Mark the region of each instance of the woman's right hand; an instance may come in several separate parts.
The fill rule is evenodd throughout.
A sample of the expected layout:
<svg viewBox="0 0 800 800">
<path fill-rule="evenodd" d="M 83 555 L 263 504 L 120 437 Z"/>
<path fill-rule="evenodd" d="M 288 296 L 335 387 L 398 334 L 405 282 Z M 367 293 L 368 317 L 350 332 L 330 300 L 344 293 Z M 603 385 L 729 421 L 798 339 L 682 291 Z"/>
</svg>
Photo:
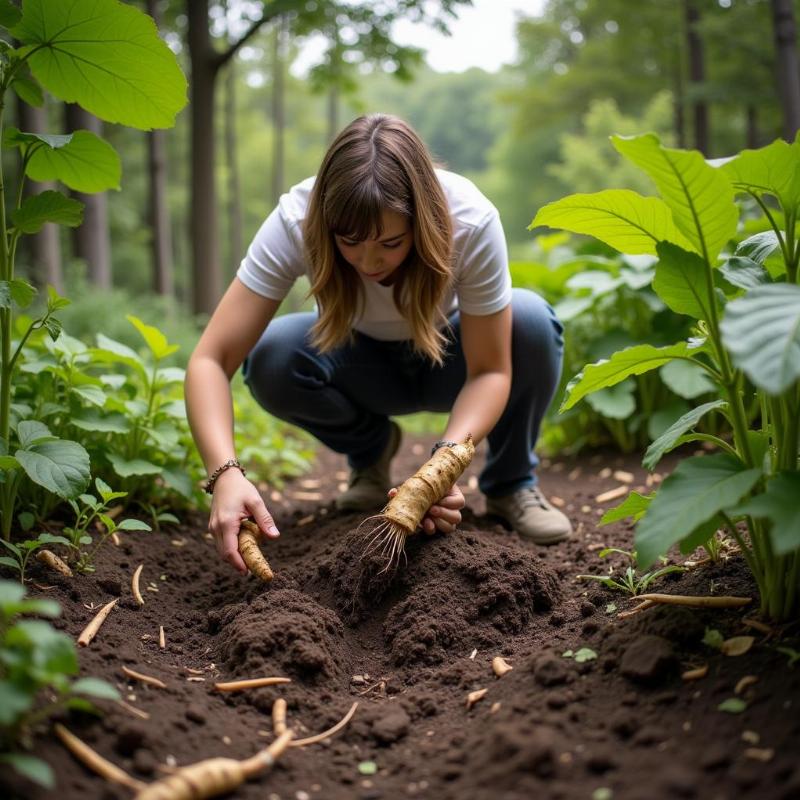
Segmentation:
<svg viewBox="0 0 800 800">
<path fill-rule="evenodd" d="M 249 571 L 238 551 L 238 535 L 242 521 L 250 517 L 254 520 L 263 536 L 274 539 L 280 535 L 272 517 L 256 487 L 237 469 L 228 469 L 219 476 L 215 482 L 209 524 L 209 529 L 213 536 L 220 557 L 229 563 L 243 576 Z"/>
</svg>

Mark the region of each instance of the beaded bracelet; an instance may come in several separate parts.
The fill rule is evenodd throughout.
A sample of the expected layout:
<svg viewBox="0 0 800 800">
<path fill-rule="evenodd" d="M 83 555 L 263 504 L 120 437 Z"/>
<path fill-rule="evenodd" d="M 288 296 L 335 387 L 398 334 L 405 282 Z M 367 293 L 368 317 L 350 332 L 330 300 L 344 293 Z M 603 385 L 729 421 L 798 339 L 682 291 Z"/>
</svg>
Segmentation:
<svg viewBox="0 0 800 800">
<path fill-rule="evenodd" d="M 246 470 L 235 457 L 228 460 L 221 465 L 208 477 L 207 482 L 204 488 L 205 492 L 209 494 L 213 494 L 214 485 L 221 474 L 228 469 L 234 467 L 241 471 L 242 475 L 246 475 Z"/>
<path fill-rule="evenodd" d="M 451 447 L 455 447 L 458 443 L 454 441 L 441 440 L 436 442 L 433 446 L 431 450 L 431 458 L 437 450 L 444 446 Z"/>
</svg>

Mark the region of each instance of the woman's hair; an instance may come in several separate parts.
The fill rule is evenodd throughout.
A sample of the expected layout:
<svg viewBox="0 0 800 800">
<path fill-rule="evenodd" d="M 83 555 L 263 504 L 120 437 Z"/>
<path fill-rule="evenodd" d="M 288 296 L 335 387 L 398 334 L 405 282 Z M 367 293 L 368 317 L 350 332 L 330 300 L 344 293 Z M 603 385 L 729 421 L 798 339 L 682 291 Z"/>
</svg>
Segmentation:
<svg viewBox="0 0 800 800">
<path fill-rule="evenodd" d="M 393 289 L 394 302 L 410 326 L 415 349 L 441 364 L 445 338 L 440 329 L 447 324 L 440 304 L 452 278 L 452 228 L 447 201 L 424 143 L 410 126 L 394 116 L 374 114 L 357 118 L 340 133 L 327 151 L 313 186 L 303 233 L 312 276 L 310 293 L 316 297 L 320 317 L 311 330 L 312 343 L 324 353 L 352 338 L 352 326 L 364 303 L 363 287 L 358 273 L 342 258 L 334 239 L 335 234 L 359 240 L 382 236 L 382 212 L 393 211 L 409 219 L 414 237 L 412 249 L 398 270 Z"/>
</svg>

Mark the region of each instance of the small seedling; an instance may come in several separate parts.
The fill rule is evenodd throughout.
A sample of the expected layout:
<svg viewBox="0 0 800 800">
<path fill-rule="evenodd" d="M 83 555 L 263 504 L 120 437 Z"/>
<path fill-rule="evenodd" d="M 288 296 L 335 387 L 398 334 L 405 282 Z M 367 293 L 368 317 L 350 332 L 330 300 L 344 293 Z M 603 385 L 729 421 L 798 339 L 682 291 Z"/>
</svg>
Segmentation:
<svg viewBox="0 0 800 800">
<path fill-rule="evenodd" d="M 641 575 L 636 572 L 637 560 L 637 555 L 635 551 L 627 551 L 617 548 L 605 548 L 598 553 L 599 557 L 604 558 L 612 553 L 618 553 L 627 557 L 631 562 L 619 577 L 592 575 L 578 575 L 576 579 L 585 580 L 595 580 L 610 588 L 624 592 L 632 596 L 636 596 L 645 591 L 657 579 L 667 574 L 686 571 L 685 567 L 676 565 L 664 566 L 657 570 L 645 573 Z M 661 557 L 662 564 L 667 564 L 667 559 Z"/>
<path fill-rule="evenodd" d="M 706 627 L 702 642 L 708 646 L 718 650 L 721 648 L 725 638 L 719 630 Z"/>
<path fill-rule="evenodd" d="M 793 668 L 796 662 L 800 661 L 800 652 L 788 647 L 777 647 L 778 652 L 780 652 L 788 656 L 789 660 L 787 665 L 789 668 Z"/>
<path fill-rule="evenodd" d="M 561 656 L 565 658 L 574 658 L 577 664 L 597 659 L 597 653 L 589 648 L 581 648 L 575 652 L 570 649 L 565 651 Z"/>
<path fill-rule="evenodd" d="M 20 583 L 24 583 L 28 561 L 31 555 L 44 546 L 50 544 L 62 544 L 70 546 L 71 541 L 62 536 L 58 536 L 47 533 L 42 533 L 35 539 L 14 543 L 0 539 L 0 543 L 13 555 L 0 557 L 0 564 L 11 568 L 19 573 Z"/>
<path fill-rule="evenodd" d="M 742 713 L 747 707 L 747 703 L 740 698 L 728 698 L 718 705 L 718 710 L 729 713 L 736 714 Z"/>
<path fill-rule="evenodd" d="M 116 531 L 151 531 L 150 525 L 135 519 L 124 519 L 118 525 L 108 512 L 110 502 L 126 496 L 127 492 L 115 492 L 98 477 L 95 481 L 95 486 L 100 496 L 100 500 L 89 494 L 81 494 L 78 498 L 80 504 L 74 500 L 68 501 L 76 516 L 76 521 L 73 526 L 65 527 L 62 532 L 69 538 L 68 542 L 74 553 L 75 567 L 78 571 L 89 573 L 94 571 L 94 557 L 101 545 Z M 95 542 L 88 532 L 88 528 L 96 520 L 106 529 Z M 95 543 L 91 550 L 84 550 L 83 547 Z"/>
<path fill-rule="evenodd" d="M 376 762 L 372 761 L 363 761 L 358 764 L 358 770 L 361 775 L 369 776 L 377 774 L 377 766 Z"/>
</svg>

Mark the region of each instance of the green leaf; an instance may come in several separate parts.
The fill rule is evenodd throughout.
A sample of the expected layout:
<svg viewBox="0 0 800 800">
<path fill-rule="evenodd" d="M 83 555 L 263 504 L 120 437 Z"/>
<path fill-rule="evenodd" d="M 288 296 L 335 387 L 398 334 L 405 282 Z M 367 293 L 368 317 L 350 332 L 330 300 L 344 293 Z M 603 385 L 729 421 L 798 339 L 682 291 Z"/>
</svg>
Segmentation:
<svg viewBox="0 0 800 800">
<path fill-rule="evenodd" d="M 153 529 L 146 523 L 136 519 L 125 519 L 117 526 L 117 530 L 134 531 L 150 531 Z"/>
<path fill-rule="evenodd" d="M 33 704 L 33 696 L 25 692 L 23 688 L 19 687 L 8 681 L 0 679 L 0 724 L 9 727 L 14 724 L 16 720 L 29 711 Z"/>
<path fill-rule="evenodd" d="M 754 150 L 744 150 L 736 156 L 724 162 L 720 169 L 728 176 L 737 192 L 753 193 L 759 196 L 770 194 L 778 198 L 786 213 L 796 212 L 800 203 L 800 142 L 788 143 L 779 139 L 764 147 Z"/>
<path fill-rule="evenodd" d="M 758 286 L 748 291 L 744 296 L 729 303 L 720 327 L 724 344 L 731 354 L 735 365 L 743 370 L 756 386 L 772 394 L 778 394 L 786 390 L 800 375 L 800 286 L 782 283 Z"/>
<path fill-rule="evenodd" d="M 81 430 L 103 433 L 113 433 L 124 434 L 129 432 L 131 428 L 130 424 L 124 416 L 120 414 L 113 414 L 102 416 L 93 411 L 87 411 L 80 415 L 72 417 L 68 422 Z"/>
<path fill-rule="evenodd" d="M 170 345 L 164 335 L 155 327 L 146 324 L 136 317 L 132 315 L 127 315 L 126 318 L 130 323 L 134 325 L 146 342 L 156 360 L 162 359 L 179 349 L 179 345 Z"/>
<path fill-rule="evenodd" d="M 23 309 L 29 306 L 38 291 L 25 280 L 19 279 L 13 279 L 9 281 L 4 280 L 0 282 L 0 308 L 10 309 L 12 300 L 18 307 Z"/>
<path fill-rule="evenodd" d="M 104 680 L 92 677 L 87 677 L 76 680 L 71 687 L 71 693 L 85 695 L 101 699 L 116 700 L 121 699 L 120 694 L 115 687 Z"/>
<path fill-rule="evenodd" d="M 67 197 L 58 191 L 47 190 L 35 195 L 28 197 L 21 206 L 12 212 L 11 218 L 15 227 L 25 234 L 31 234 L 39 232 L 45 223 L 50 222 L 76 228 L 82 223 L 84 205 L 79 201 Z"/>
<path fill-rule="evenodd" d="M 633 375 L 641 374 L 657 368 L 679 357 L 686 357 L 689 351 L 689 344 L 682 342 L 670 346 L 659 348 L 649 345 L 639 345 L 617 352 L 609 359 L 585 366 L 583 371 L 573 378 L 566 388 L 565 398 L 560 409 L 561 413 L 573 406 L 585 396 L 600 389 L 614 385 Z"/>
<path fill-rule="evenodd" d="M 13 569 L 19 572 L 21 571 L 21 564 L 16 560 L 10 557 L 6 556 L 0 556 L 0 565 L 2 565 Z"/>
<path fill-rule="evenodd" d="M 700 152 L 664 148 L 653 133 L 631 137 L 614 136 L 611 140 L 618 151 L 652 178 L 665 202 L 671 209 L 677 227 L 692 244 L 694 250 L 701 254 L 713 265 L 720 251 L 735 234 L 739 215 L 735 204 L 733 187 L 726 175 L 708 164 Z"/>
<path fill-rule="evenodd" d="M 148 461 L 141 459 L 126 459 L 114 453 L 106 453 L 107 457 L 111 463 L 116 474 L 124 478 L 143 475 L 155 475 L 161 473 L 161 467 Z"/>
<path fill-rule="evenodd" d="M 111 145 L 92 132 L 79 129 L 72 134 L 68 143 L 56 148 L 46 146 L 41 144 L 37 146 L 26 167 L 26 175 L 35 181 L 50 181 L 57 180 L 74 190 L 86 193 L 95 193 L 120 188 L 121 170 L 121 162 L 119 156 Z M 35 135 L 37 139 L 42 139 L 42 135 Z"/>
<path fill-rule="evenodd" d="M 699 364 L 684 360 L 677 360 L 667 364 L 660 368 L 659 373 L 665 384 L 677 395 L 686 399 L 693 399 L 701 395 L 715 390 L 716 386 L 707 373 Z"/>
<path fill-rule="evenodd" d="M 3 753 L 0 757 L 0 763 L 7 763 L 20 775 L 47 789 L 54 789 L 56 784 L 53 770 L 44 760 L 30 755 L 15 753 Z"/>
<path fill-rule="evenodd" d="M 759 285 L 773 282 L 771 276 L 761 264 L 752 259 L 740 256 L 732 256 L 721 266 L 720 271 L 727 281 L 737 287 L 745 289 L 749 289 Z"/>
<path fill-rule="evenodd" d="M 736 714 L 741 713 L 747 709 L 747 703 L 740 698 L 728 698 L 718 705 L 718 710 L 729 713 Z"/>
<path fill-rule="evenodd" d="M 645 513 L 655 495 L 655 492 L 648 495 L 642 495 L 635 491 L 631 491 L 621 504 L 606 511 L 599 521 L 598 526 L 606 525 L 614 522 L 632 517 L 634 521 L 638 521 Z"/>
<path fill-rule="evenodd" d="M 780 245 L 778 236 L 774 230 L 768 230 L 754 235 L 742 241 L 737 247 L 734 255 L 755 261 L 756 263 L 763 264 L 772 253 L 780 249 Z"/>
<path fill-rule="evenodd" d="M 726 408 L 728 404 L 722 400 L 717 400 L 700 405 L 682 416 L 648 447 L 642 462 L 643 466 L 652 472 L 665 453 L 671 450 L 678 445 L 680 439 L 685 432 L 693 428 L 702 417 L 711 410 Z"/>
<path fill-rule="evenodd" d="M 0 25 L 8 29 L 16 25 L 20 20 L 22 15 L 20 10 L 11 3 L 10 0 L 0 0 Z"/>
<path fill-rule="evenodd" d="M 100 333 L 97 335 L 98 349 L 91 351 L 93 359 L 97 359 L 108 362 L 115 363 L 122 363 L 135 368 L 140 371 L 145 378 L 147 374 L 144 361 L 133 349 Z"/>
<path fill-rule="evenodd" d="M 75 102 L 102 119 L 145 130 L 173 126 L 175 116 L 186 103 L 186 81 L 171 50 L 159 36 L 153 20 L 133 7 L 113 0 L 62 0 L 56 4 L 50 0 L 25 0 L 22 22 L 13 29 L 12 34 L 24 44 L 33 45 L 28 60 L 32 73 L 46 90 L 65 102 Z"/>
<path fill-rule="evenodd" d="M 17 427 L 17 434 L 21 448 L 26 448 L 34 443 L 47 438 L 54 438 L 49 429 L 45 424 L 37 420 L 24 420 L 19 423 Z"/>
<path fill-rule="evenodd" d="M 721 511 L 732 506 L 755 485 L 762 473 L 760 469 L 746 469 L 738 459 L 726 454 L 710 455 L 683 460 L 671 475 L 667 477 L 637 528 L 635 542 L 640 568 L 645 569 L 651 565 L 674 544 L 690 534 L 699 526 Z"/>
<path fill-rule="evenodd" d="M 668 243 L 660 243 L 657 248 L 660 259 L 656 267 L 656 273 L 653 283 L 653 289 L 669 308 L 679 313 L 705 320 L 709 319 L 713 305 L 716 301 L 707 284 L 706 273 L 707 267 L 703 259 L 695 253 L 691 253 Z"/>
<path fill-rule="evenodd" d="M 658 241 L 672 241 L 690 250 L 692 246 L 677 228 L 669 208 L 661 199 L 644 197 L 630 190 L 607 190 L 593 194 L 577 194 L 568 196 L 541 208 L 529 227 L 529 230 L 541 225 L 568 230 L 575 233 L 591 235 L 619 251 L 628 254 L 655 254 Z"/>
<path fill-rule="evenodd" d="M 632 415 L 636 408 L 636 401 L 634 396 L 635 384 L 633 380 L 627 380 L 613 386 L 601 389 L 589 395 L 586 400 L 595 411 L 605 417 L 613 419 L 626 419 Z"/>
<path fill-rule="evenodd" d="M 651 441 L 656 439 L 664 433 L 676 420 L 689 411 L 689 406 L 685 401 L 678 399 L 674 400 L 670 399 L 667 404 L 650 413 L 646 422 L 647 435 Z"/>
<path fill-rule="evenodd" d="M 768 481 L 765 492 L 751 498 L 730 512 L 737 515 L 749 515 L 759 518 L 768 518 L 772 523 L 769 535 L 775 552 L 779 555 L 784 555 L 793 551 L 800 547 L 800 504 L 797 499 L 800 495 L 800 473 L 795 471 L 778 473 Z"/>
<path fill-rule="evenodd" d="M 702 641 L 705 645 L 720 650 L 724 640 L 724 637 L 720 631 L 716 629 L 706 627 Z"/>
<path fill-rule="evenodd" d="M 25 597 L 25 589 L 19 583 L 0 579 L 0 609 L 5 613 L 6 607 L 17 604 Z"/>
<path fill-rule="evenodd" d="M 28 69 L 18 71 L 13 80 L 11 87 L 22 101 L 28 105 L 37 108 L 44 106 L 44 96 L 41 88 L 37 82 L 32 78 Z"/>
<path fill-rule="evenodd" d="M 378 769 L 377 764 L 373 761 L 363 761 L 358 764 L 358 772 L 362 775 L 375 775 Z"/>
<path fill-rule="evenodd" d="M 90 384 L 71 386 L 71 391 L 85 401 L 97 407 L 101 408 L 105 405 L 107 397 L 103 389 L 98 386 Z"/>
<path fill-rule="evenodd" d="M 15 455 L 25 472 L 31 480 L 64 499 L 75 497 L 85 489 L 90 479 L 90 460 L 87 451 L 77 442 L 67 440 L 55 439 L 31 445 L 28 449 L 16 451 Z"/>
<path fill-rule="evenodd" d="M 577 663 L 582 663 L 593 660 L 597 659 L 597 653 L 591 649 L 585 647 L 581 648 L 575 652 L 574 658 Z"/>
</svg>

